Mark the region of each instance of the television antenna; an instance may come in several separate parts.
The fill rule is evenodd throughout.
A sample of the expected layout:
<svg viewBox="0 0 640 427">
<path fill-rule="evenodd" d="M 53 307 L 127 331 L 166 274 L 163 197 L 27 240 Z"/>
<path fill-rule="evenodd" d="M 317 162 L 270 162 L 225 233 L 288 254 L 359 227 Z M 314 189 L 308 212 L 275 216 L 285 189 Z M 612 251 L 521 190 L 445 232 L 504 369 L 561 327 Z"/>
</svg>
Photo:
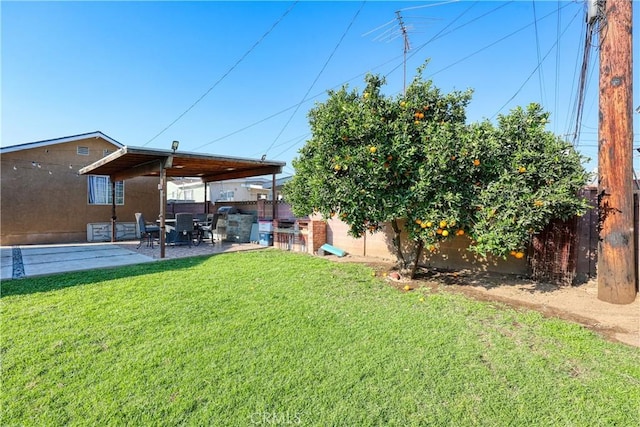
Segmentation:
<svg viewBox="0 0 640 427">
<path fill-rule="evenodd" d="M 403 12 L 413 10 L 443 5 L 456 2 L 460 0 L 447 0 L 442 2 L 431 4 L 414 6 L 401 9 L 395 11 L 395 18 L 361 35 L 366 36 L 377 33 L 373 39 L 375 41 L 381 41 L 390 42 L 402 36 L 403 44 L 403 95 L 406 91 L 406 72 L 407 54 L 411 49 L 411 45 L 409 39 L 409 33 L 417 33 L 416 28 L 424 26 L 424 20 L 435 20 L 439 18 L 430 18 L 412 15 L 403 15 Z"/>
</svg>

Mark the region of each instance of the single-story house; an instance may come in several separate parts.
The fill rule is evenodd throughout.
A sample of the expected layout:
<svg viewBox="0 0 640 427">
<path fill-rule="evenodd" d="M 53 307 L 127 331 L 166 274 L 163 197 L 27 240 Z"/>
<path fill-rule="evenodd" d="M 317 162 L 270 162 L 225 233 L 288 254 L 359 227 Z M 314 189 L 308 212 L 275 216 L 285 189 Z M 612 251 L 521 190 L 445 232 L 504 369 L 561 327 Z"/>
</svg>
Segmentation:
<svg viewBox="0 0 640 427">
<path fill-rule="evenodd" d="M 79 170 L 122 148 L 123 144 L 98 131 L 83 134 L 4 147 L 0 147 L 0 245 L 87 242 L 89 224 L 108 223 L 112 215 L 112 194 L 109 176 L 79 174 Z M 118 221 L 135 222 L 134 212 L 142 212 L 149 220 L 158 216 L 160 197 L 157 188 L 157 179 L 149 177 L 137 177 L 116 183 L 116 204 L 118 208 Z"/>
</svg>

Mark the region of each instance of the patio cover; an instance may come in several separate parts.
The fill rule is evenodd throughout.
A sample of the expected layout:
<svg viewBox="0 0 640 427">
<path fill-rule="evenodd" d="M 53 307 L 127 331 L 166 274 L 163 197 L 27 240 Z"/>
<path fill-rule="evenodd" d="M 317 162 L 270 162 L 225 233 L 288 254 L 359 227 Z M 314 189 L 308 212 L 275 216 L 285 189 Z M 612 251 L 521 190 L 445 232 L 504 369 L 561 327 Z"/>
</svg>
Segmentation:
<svg viewBox="0 0 640 427">
<path fill-rule="evenodd" d="M 165 256 L 165 220 L 167 177 L 200 177 L 205 183 L 216 181 L 272 174 L 274 182 L 276 174 L 281 173 L 285 162 L 221 156 L 166 150 L 150 149 L 139 147 L 124 146 L 113 153 L 79 170 L 79 174 L 106 175 L 110 177 L 112 184 L 112 192 L 115 192 L 115 182 L 141 176 L 158 176 L 160 181 L 158 187 L 161 192 L 159 217 L 161 230 L 160 236 L 161 258 Z M 115 197 L 113 197 L 114 203 L 112 207 L 112 241 L 115 241 Z"/>
</svg>

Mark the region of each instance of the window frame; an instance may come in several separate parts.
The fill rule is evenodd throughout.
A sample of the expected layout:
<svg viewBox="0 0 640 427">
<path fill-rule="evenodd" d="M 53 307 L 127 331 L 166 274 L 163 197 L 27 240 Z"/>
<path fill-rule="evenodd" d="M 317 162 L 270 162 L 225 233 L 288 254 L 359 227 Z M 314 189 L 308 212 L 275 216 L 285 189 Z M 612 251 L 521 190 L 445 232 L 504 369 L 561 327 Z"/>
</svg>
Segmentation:
<svg viewBox="0 0 640 427">
<path fill-rule="evenodd" d="M 87 202 L 89 206 L 101 206 L 112 205 L 113 203 L 111 195 L 111 181 L 109 175 L 88 175 L 87 180 Z M 125 203 L 125 188 L 124 181 L 116 181 L 116 187 L 115 191 L 116 203 L 117 206 L 123 206 Z M 95 182 L 92 190 L 92 181 L 103 181 L 101 182 Z M 91 200 L 93 196 L 95 200 Z"/>
</svg>

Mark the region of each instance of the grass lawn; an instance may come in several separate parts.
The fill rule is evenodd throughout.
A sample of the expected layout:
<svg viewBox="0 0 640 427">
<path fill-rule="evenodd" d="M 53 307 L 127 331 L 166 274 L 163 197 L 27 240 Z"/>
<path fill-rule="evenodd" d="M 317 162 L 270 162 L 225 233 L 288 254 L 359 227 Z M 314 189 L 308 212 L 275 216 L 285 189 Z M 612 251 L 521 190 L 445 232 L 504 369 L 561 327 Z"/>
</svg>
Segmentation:
<svg viewBox="0 0 640 427">
<path fill-rule="evenodd" d="M 573 324 L 443 292 L 423 290 L 400 292 L 385 283 L 366 266 L 340 263 L 274 249 L 168 261 L 104 270 L 11 281 L 2 284 L 1 329 L 2 380 L 0 425 L 164 425 L 223 426 L 272 425 L 365 426 L 369 425 L 604 426 L 640 426 L 640 357 L 638 349 L 605 341 L 592 332 Z"/>
</svg>

